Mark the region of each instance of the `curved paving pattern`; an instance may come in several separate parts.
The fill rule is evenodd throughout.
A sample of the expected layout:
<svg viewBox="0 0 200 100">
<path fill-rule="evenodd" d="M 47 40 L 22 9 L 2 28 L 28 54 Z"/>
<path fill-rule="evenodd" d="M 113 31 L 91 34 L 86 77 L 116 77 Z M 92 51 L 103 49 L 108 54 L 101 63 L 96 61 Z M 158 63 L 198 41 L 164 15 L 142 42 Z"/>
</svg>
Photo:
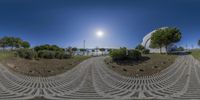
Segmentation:
<svg viewBox="0 0 200 100">
<path fill-rule="evenodd" d="M 0 65 L 0 99 L 19 100 L 25 100 L 37 97 L 43 97 L 52 100 L 80 99 L 200 99 L 200 63 L 191 56 L 183 55 L 178 58 L 173 65 L 170 66 L 166 69 L 159 73 L 155 74 L 151 76 L 137 77 L 128 77 L 122 76 L 118 74 L 107 68 L 103 61 L 104 57 L 95 57 L 87 60 L 83 62 L 76 67 L 69 71 L 63 74 L 46 78 L 42 77 L 35 77 L 25 76 L 15 73 L 9 71 L 2 65 Z"/>
</svg>

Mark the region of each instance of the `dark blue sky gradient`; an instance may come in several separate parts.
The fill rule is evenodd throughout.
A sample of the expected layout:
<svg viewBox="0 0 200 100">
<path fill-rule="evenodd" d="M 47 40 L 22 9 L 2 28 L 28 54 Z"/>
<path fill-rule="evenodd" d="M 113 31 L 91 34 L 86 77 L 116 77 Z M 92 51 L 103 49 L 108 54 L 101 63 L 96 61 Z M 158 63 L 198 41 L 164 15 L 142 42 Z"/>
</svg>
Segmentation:
<svg viewBox="0 0 200 100">
<path fill-rule="evenodd" d="M 200 39 L 200 0 L 0 0 L 0 37 L 5 36 L 16 36 L 31 42 L 32 46 L 43 44 L 56 44 L 60 46 L 65 47 L 72 46 L 83 47 L 83 40 L 86 39 L 86 47 L 115 47 L 126 46 L 130 48 L 134 47 L 141 42 L 143 37 L 148 33 L 157 28 L 167 26 L 178 27 L 183 34 L 183 38 L 178 45 L 184 46 L 187 44 L 189 48 L 192 45 L 197 46 L 197 40 Z M 97 38 L 95 34 L 96 30 L 101 30 L 105 32 L 105 36 L 102 38 Z"/>
</svg>

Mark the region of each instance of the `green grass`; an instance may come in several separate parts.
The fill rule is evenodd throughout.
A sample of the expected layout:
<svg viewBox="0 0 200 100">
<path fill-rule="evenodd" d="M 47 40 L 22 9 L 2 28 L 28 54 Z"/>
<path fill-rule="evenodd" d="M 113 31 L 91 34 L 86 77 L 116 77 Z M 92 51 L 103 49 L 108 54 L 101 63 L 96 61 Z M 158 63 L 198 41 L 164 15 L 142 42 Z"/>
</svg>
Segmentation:
<svg viewBox="0 0 200 100">
<path fill-rule="evenodd" d="M 0 51 L 0 60 L 6 59 L 7 58 L 15 56 L 14 55 L 14 53 L 9 51 Z"/>
<path fill-rule="evenodd" d="M 192 50 L 191 53 L 192 56 L 200 61 L 200 50 L 198 49 L 194 50 Z"/>
</svg>

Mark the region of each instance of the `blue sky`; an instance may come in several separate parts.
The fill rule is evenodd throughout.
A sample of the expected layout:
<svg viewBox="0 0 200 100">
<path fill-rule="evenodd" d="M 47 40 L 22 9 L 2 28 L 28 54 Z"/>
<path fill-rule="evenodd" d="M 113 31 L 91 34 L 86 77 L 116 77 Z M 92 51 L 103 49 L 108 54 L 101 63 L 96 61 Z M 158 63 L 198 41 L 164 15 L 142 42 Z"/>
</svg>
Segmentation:
<svg viewBox="0 0 200 100">
<path fill-rule="evenodd" d="M 191 45 L 197 46 L 197 40 L 200 39 L 200 15 L 199 11 L 200 7 L 200 0 L 0 0 L 0 37 L 5 36 L 14 36 L 19 37 L 30 42 L 32 46 L 44 44 L 56 44 L 60 46 L 65 47 L 72 46 L 83 47 L 83 40 L 86 40 L 86 47 L 120 47 L 125 46 L 130 48 L 134 47 L 141 42 L 143 37 L 148 33 L 155 29 L 162 27 L 168 26 L 173 27 L 177 27 L 181 30 L 183 37 L 181 41 L 177 44 L 179 45 L 191 47 Z M 102 30 L 105 34 L 102 38 L 98 38 L 96 35 L 97 30 Z"/>
</svg>

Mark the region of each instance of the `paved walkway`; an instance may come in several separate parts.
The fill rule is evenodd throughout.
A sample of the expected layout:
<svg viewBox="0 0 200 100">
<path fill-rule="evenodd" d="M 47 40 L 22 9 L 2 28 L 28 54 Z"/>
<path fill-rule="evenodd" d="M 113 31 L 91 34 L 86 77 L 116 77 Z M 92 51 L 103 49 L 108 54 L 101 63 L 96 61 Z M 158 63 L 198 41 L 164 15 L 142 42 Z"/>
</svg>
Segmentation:
<svg viewBox="0 0 200 100">
<path fill-rule="evenodd" d="M 95 57 L 87 60 L 83 62 L 76 67 L 69 71 L 63 74 L 56 76 L 46 78 L 40 77 L 35 77 L 25 76 L 15 73 L 8 71 L 4 66 L 0 64 L 0 99 L 19 100 L 25 100 L 37 97 L 43 97 L 52 100 L 80 99 L 188 99 L 200 99 L 200 63 L 191 56 L 187 55 L 183 56 L 179 56 L 175 63 L 160 73 L 151 76 L 147 76 L 138 78 L 134 77 L 125 77 L 118 74 L 107 68 L 103 61 L 104 57 Z"/>
</svg>

